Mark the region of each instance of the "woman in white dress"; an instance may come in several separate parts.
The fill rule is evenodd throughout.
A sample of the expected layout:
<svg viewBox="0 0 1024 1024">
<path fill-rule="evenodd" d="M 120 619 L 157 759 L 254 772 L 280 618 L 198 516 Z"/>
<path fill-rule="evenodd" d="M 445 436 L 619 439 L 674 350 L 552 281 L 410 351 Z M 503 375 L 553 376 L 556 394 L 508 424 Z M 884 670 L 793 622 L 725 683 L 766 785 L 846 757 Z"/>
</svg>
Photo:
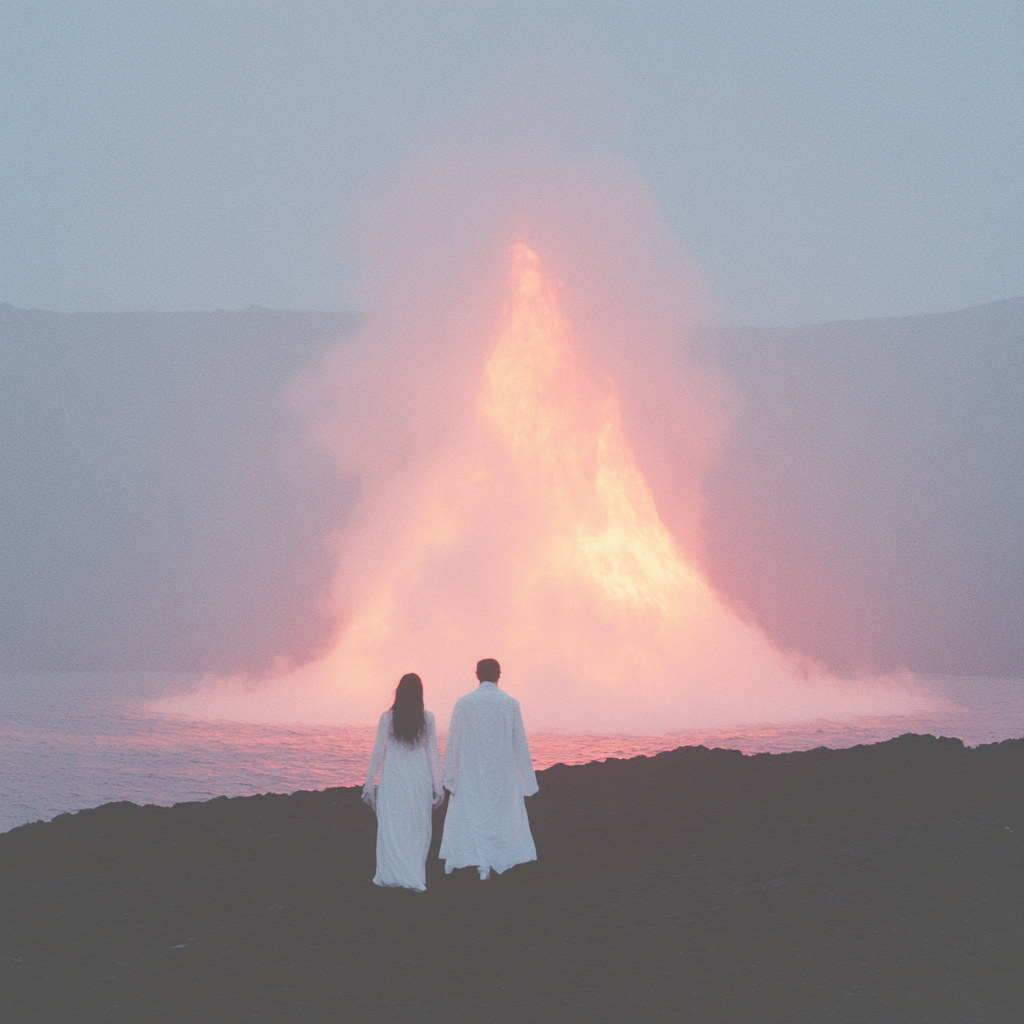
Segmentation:
<svg viewBox="0 0 1024 1024">
<path fill-rule="evenodd" d="M 378 886 L 403 887 L 425 892 L 425 865 L 432 834 L 432 809 L 440 805 L 444 795 L 434 716 L 424 709 L 422 681 L 418 675 L 411 673 L 403 676 L 398 685 L 392 707 L 382 715 L 362 797 L 377 814 L 376 871 L 373 881 Z M 380 786 L 373 785 L 379 769 Z"/>
</svg>

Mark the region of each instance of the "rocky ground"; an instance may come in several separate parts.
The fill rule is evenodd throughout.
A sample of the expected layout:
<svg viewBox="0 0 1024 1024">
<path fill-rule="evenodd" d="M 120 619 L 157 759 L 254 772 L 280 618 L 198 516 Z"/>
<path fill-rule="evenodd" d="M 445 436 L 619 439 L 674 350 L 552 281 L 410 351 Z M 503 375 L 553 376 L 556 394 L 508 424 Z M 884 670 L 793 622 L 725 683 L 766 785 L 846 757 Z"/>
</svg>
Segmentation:
<svg viewBox="0 0 1024 1024">
<path fill-rule="evenodd" d="M 1018 1024 L 1024 1019 L 1022 869 L 1024 739 L 967 750 L 958 741 L 907 736 L 871 747 L 746 757 L 731 751 L 683 748 L 653 757 L 549 769 L 539 774 L 540 792 L 527 802 L 540 860 L 482 884 L 471 870 L 445 877 L 436 856 L 444 810 L 437 811 L 427 894 L 373 887 L 375 821 L 353 788 L 238 798 L 164 808 L 116 803 L 0 834 L 0 1017 L 9 1024 L 111 1022 L 544 1022 L 973 1022 Z"/>
</svg>

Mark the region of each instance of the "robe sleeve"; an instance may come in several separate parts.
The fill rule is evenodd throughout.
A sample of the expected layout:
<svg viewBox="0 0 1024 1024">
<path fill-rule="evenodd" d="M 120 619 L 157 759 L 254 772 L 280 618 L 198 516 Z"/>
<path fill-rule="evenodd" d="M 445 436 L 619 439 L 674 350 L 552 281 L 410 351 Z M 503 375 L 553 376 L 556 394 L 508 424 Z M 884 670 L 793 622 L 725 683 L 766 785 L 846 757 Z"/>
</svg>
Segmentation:
<svg viewBox="0 0 1024 1024">
<path fill-rule="evenodd" d="M 517 701 L 515 708 L 513 726 L 513 749 L 521 790 L 524 796 L 529 796 L 538 792 L 539 788 L 534 770 L 519 706 Z"/>
<path fill-rule="evenodd" d="M 426 716 L 427 731 L 426 742 L 427 757 L 430 767 L 434 800 L 436 800 L 443 795 L 442 771 L 437 741 L 435 720 L 433 715 L 427 711 Z"/>
<path fill-rule="evenodd" d="M 364 788 L 372 785 L 381 767 L 385 754 L 390 730 L 391 714 L 389 710 L 383 714 L 380 719 L 375 745 L 372 753 L 366 781 Z"/>
<path fill-rule="evenodd" d="M 456 702 L 450 723 L 446 746 L 444 778 L 443 785 L 451 793 L 456 793 L 458 777 L 459 757 L 459 752 L 461 737 L 461 709 Z"/>
</svg>

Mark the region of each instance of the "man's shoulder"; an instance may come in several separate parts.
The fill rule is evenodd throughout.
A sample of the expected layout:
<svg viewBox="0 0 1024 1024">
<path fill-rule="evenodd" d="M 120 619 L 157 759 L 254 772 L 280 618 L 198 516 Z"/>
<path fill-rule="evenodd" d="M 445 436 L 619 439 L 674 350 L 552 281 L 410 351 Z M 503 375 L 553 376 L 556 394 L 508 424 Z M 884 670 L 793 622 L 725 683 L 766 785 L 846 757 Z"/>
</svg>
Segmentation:
<svg viewBox="0 0 1024 1024">
<path fill-rule="evenodd" d="M 518 700 L 496 686 L 481 685 L 475 690 L 460 697 L 456 702 L 456 708 L 460 705 L 467 706 L 484 705 L 518 706 Z"/>
<path fill-rule="evenodd" d="M 497 685 L 486 683 L 481 683 L 458 699 L 459 703 L 493 696 L 498 694 L 505 696 Z"/>
</svg>

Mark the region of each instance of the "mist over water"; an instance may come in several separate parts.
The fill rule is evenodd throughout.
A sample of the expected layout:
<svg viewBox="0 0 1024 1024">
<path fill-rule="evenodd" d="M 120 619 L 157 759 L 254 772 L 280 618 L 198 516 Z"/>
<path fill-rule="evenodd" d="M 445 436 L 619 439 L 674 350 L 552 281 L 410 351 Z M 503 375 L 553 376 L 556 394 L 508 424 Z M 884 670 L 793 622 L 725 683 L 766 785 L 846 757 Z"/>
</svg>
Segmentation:
<svg viewBox="0 0 1024 1024">
<path fill-rule="evenodd" d="M 202 720 L 152 712 L 153 697 L 194 686 L 197 677 L 164 673 L 31 673 L 0 676 L 0 830 L 117 800 L 168 805 L 181 801 L 362 784 L 376 732 L 374 727 L 336 727 L 294 724 L 275 725 Z M 1024 735 L 1024 680 L 930 676 L 920 681 L 934 695 L 932 712 L 905 716 L 868 716 L 841 722 L 822 720 L 728 730 L 689 730 L 650 736 L 612 733 L 546 734 L 536 731 L 526 706 L 526 722 L 535 768 L 654 753 L 682 745 L 718 746 L 753 753 L 809 749 L 821 745 L 837 748 L 881 741 L 908 732 L 955 736 L 972 746 Z"/>
</svg>

